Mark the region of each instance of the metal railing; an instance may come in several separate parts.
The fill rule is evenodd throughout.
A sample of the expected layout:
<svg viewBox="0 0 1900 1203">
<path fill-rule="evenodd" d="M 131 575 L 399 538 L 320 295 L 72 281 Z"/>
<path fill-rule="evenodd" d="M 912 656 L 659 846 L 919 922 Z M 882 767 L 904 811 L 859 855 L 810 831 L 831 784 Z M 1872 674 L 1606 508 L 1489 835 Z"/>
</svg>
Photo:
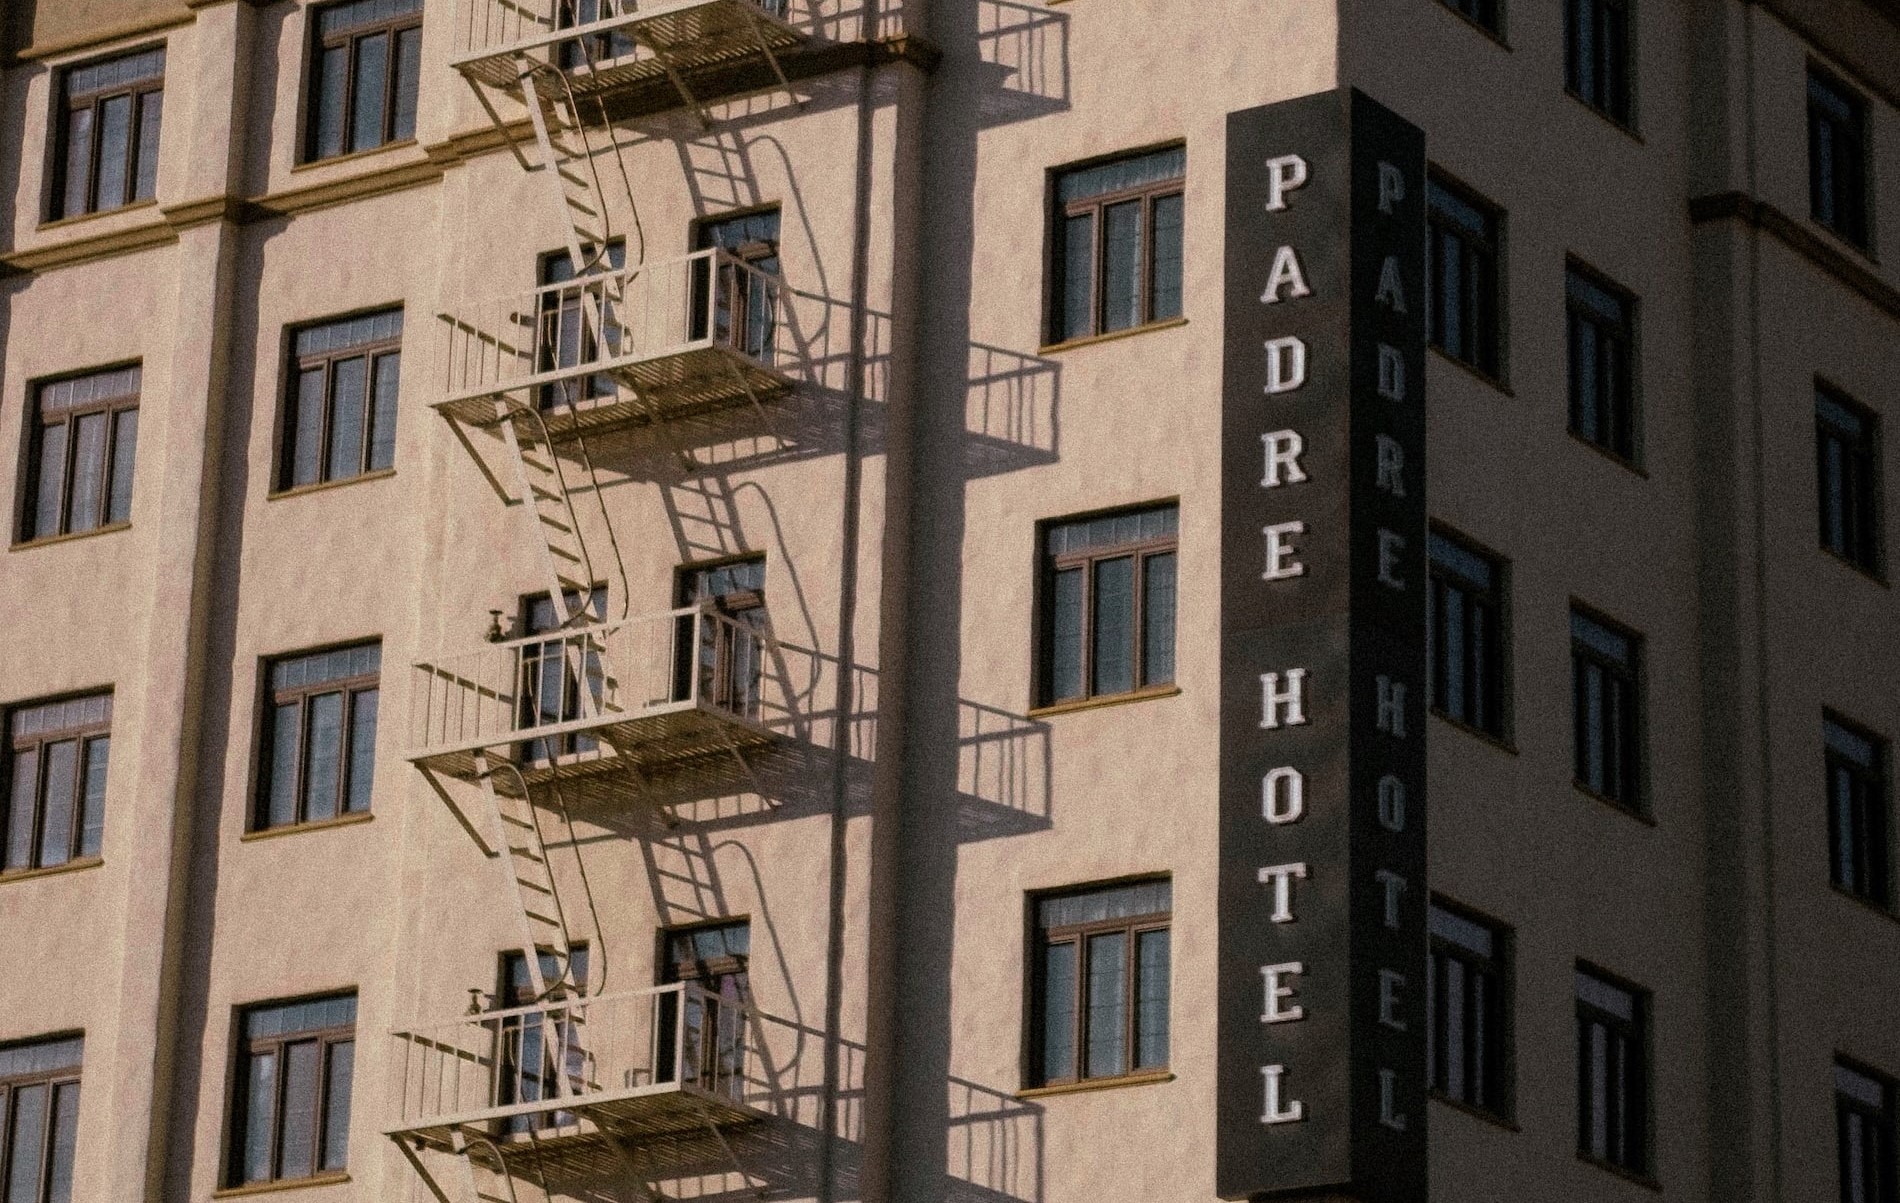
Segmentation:
<svg viewBox="0 0 1900 1203">
<path fill-rule="evenodd" d="M 617 40 L 614 32 L 641 18 L 716 4 L 730 4 L 734 0 L 464 0 L 457 36 L 457 54 L 463 57 L 529 49 L 557 42 L 556 61 L 582 58 L 580 39 L 589 38 L 595 43 L 586 47 L 585 60 L 598 61 L 634 51 L 623 35 Z M 778 20 L 792 20 L 794 7 L 803 9 L 809 0 L 739 0 Z"/>
<path fill-rule="evenodd" d="M 740 1105 L 748 1099 L 749 1071 L 758 1054 L 758 1033 L 752 1010 L 738 997 L 716 995 L 696 984 L 680 983 L 655 988 L 487 1011 L 392 1034 L 403 1086 L 395 1129 L 416 1129 L 444 1123 L 493 1123 L 498 1134 L 572 1125 L 590 1103 L 619 1102 L 644 1095 L 689 1089 Z"/>
<path fill-rule="evenodd" d="M 611 380 L 594 375 L 615 368 L 716 348 L 742 355 L 769 370 L 778 370 L 786 338 L 780 278 L 723 250 L 711 249 L 674 260 L 597 273 L 441 314 L 445 329 L 444 384 L 448 397 L 469 397 L 534 384 L 571 391 L 570 401 L 611 391 Z M 543 394 L 542 405 L 558 399 Z"/>
<path fill-rule="evenodd" d="M 594 748 L 588 730 L 686 709 L 708 709 L 758 725 L 783 717 L 782 692 L 764 668 L 769 639 L 762 628 L 706 605 L 511 639 L 413 666 L 408 748 L 413 759 L 440 752 L 515 744 L 518 759 L 535 761 Z"/>
</svg>

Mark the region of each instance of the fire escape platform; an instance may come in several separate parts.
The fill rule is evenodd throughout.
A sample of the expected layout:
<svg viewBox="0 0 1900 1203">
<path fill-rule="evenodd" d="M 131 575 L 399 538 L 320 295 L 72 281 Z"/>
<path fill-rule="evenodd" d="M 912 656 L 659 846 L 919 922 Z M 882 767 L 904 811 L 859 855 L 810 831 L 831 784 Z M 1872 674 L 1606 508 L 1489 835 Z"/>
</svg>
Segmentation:
<svg viewBox="0 0 1900 1203">
<path fill-rule="evenodd" d="M 559 29 L 531 28 L 521 36 L 471 50 L 453 59 L 451 64 L 469 78 L 496 89 L 514 89 L 526 78 L 545 100 L 562 100 L 570 89 L 575 96 L 597 96 L 667 80 L 683 91 L 691 89 L 696 77 L 751 59 L 795 51 L 812 38 L 754 0 L 672 0 L 596 21 Z M 580 47 L 582 38 L 628 51 L 590 63 L 561 67 L 564 46 Z M 701 101 L 719 98 L 694 92 Z"/>
</svg>

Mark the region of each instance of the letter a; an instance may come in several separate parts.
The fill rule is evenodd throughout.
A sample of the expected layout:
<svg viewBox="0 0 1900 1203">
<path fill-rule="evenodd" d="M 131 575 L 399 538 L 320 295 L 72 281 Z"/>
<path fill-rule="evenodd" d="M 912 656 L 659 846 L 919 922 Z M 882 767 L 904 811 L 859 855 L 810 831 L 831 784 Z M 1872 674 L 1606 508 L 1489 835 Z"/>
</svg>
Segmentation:
<svg viewBox="0 0 1900 1203">
<path fill-rule="evenodd" d="M 1296 299 L 1311 296 L 1311 290 L 1304 279 L 1298 256 L 1292 246 L 1281 246 L 1276 253 L 1266 287 L 1260 299 L 1264 304 L 1273 305 L 1284 299 L 1279 295 L 1282 289 L 1287 289 L 1289 296 Z"/>
<path fill-rule="evenodd" d="M 1407 313 L 1405 297 L 1397 256 L 1391 256 L 1386 259 L 1382 269 L 1376 297 L 1377 302 L 1387 306 L 1397 313 Z"/>
</svg>

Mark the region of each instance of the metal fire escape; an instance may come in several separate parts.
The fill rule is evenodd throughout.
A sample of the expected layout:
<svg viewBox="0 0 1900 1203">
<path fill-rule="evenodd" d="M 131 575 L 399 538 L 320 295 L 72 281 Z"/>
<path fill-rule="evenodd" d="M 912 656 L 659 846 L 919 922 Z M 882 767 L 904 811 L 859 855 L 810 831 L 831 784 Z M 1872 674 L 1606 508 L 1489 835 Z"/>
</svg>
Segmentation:
<svg viewBox="0 0 1900 1203">
<path fill-rule="evenodd" d="M 534 155 L 516 154 L 548 187 L 566 233 L 567 279 L 444 315 L 446 394 L 435 406 L 452 425 L 498 439 L 515 506 L 533 533 L 553 623 L 414 666 L 408 755 L 508 879 L 526 999 L 396 1035 L 404 1093 L 399 1122 L 388 1131 L 437 1201 L 454 1203 L 437 1170 L 444 1155 L 458 1163 L 468 1199 L 522 1202 L 565 1173 L 622 1173 L 641 1186 L 707 1151 L 731 1163 L 725 1129 L 760 1115 L 747 1090 L 757 1026 L 747 1007 L 688 985 L 593 995 L 577 948 L 593 915 L 592 897 L 564 901 L 547 828 L 574 803 L 621 804 L 648 778 L 715 755 L 739 760 L 780 738 L 787 707 L 761 668 L 773 646 L 770 632 L 703 605 L 630 616 L 624 567 L 587 440 L 628 425 L 660 425 L 730 406 L 761 406 L 793 387 L 778 329 L 785 312 L 778 278 L 720 249 L 659 263 L 615 263 L 610 179 L 637 203 L 611 122 L 628 98 L 652 110 L 662 89 L 710 125 L 713 103 L 761 85 L 789 88 L 779 57 L 811 40 L 774 0 L 467 0 L 454 63 L 512 147 L 520 126 L 503 115 L 525 109 Z M 609 616 L 596 594 L 610 567 L 619 586 L 619 615 Z M 591 496 L 607 544 L 590 548 L 582 515 Z M 472 786 L 479 808 L 460 802 Z"/>
</svg>

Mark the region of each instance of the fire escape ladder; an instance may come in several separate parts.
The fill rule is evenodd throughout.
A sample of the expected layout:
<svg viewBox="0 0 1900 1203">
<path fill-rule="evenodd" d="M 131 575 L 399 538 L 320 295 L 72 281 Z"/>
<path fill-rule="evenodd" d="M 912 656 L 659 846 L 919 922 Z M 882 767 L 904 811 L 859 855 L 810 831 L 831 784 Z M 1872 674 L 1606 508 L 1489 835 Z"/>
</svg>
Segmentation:
<svg viewBox="0 0 1900 1203">
<path fill-rule="evenodd" d="M 576 280 L 591 274 L 605 261 L 613 231 L 591 142 L 567 73 L 550 66 L 537 65 L 523 81 L 522 92 L 540 153 L 538 169 L 547 176 L 549 187 L 554 191 L 567 235 L 567 247 Z M 547 98 L 533 84 L 532 75 L 543 74 L 557 82 L 562 100 Z M 591 336 L 600 337 L 597 312 L 588 318 Z"/>
<path fill-rule="evenodd" d="M 576 994 L 587 983 L 572 981 L 571 932 L 552 869 L 548 848 L 541 829 L 538 812 L 524 778 L 512 761 L 500 759 L 485 751 L 476 753 L 483 795 L 491 810 L 503 865 L 512 884 L 519 921 L 517 935 L 533 997 L 538 1001 L 563 986 Z M 542 970 L 541 955 L 551 955 L 558 970 L 558 977 L 551 983 Z M 496 787 L 496 774 L 513 774 L 515 791 L 507 791 Z M 546 1032 L 543 1048 L 559 1048 L 558 1033 Z M 572 1091 L 565 1072 L 556 1073 L 563 1095 Z"/>
<path fill-rule="evenodd" d="M 509 403 L 509 415 L 498 423 L 508 454 L 523 511 L 533 526 L 532 539 L 546 551 L 543 560 L 551 604 L 563 629 L 586 624 L 594 620 L 588 608 L 590 594 L 597 580 L 557 450 L 537 410 L 530 404 Z M 532 425 L 540 436 L 524 441 L 517 427 L 522 424 Z"/>
</svg>

